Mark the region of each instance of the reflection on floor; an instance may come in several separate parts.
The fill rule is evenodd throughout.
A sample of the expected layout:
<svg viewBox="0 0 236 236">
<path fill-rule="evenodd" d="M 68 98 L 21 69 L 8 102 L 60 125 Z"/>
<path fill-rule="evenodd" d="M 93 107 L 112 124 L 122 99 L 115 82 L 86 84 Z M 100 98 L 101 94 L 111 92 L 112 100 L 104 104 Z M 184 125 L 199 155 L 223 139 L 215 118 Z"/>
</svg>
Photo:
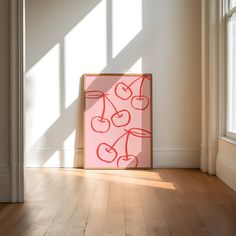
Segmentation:
<svg viewBox="0 0 236 236">
<path fill-rule="evenodd" d="M 27 179 L 27 202 L 23 204 L 0 204 L 0 235 L 12 236 L 65 235 L 83 235 L 87 236 L 114 235 L 118 236 L 131 235 L 137 236 L 146 235 L 159 235 L 163 236 L 172 235 L 204 235 L 223 236 L 236 235 L 236 194 L 215 176 L 209 176 L 197 170 L 185 169 L 161 169 L 151 171 L 141 170 L 137 171 L 127 170 L 93 170 L 71 169 L 34 169 L 26 169 Z"/>
</svg>

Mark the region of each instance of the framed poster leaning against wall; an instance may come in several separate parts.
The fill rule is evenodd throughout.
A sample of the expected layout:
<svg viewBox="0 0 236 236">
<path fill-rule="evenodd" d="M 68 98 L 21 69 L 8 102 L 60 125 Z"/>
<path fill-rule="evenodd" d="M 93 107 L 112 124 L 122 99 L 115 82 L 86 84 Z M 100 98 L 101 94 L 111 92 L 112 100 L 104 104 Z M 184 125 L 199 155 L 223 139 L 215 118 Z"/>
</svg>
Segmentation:
<svg viewBox="0 0 236 236">
<path fill-rule="evenodd" d="M 84 137 L 85 149 L 84 168 L 89 169 L 147 169 L 152 168 L 152 74 L 84 74 L 84 81 L 85 106 L 84 117 Z"/>
</svg>

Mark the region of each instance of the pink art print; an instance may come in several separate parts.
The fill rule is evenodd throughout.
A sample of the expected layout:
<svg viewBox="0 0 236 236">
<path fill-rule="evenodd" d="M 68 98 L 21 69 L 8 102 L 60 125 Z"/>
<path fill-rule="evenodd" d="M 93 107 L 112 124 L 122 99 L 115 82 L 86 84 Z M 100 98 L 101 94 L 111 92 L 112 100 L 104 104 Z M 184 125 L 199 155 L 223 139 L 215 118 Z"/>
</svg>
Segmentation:
<svg viewBox="0 0 236 236">
<path fill-rule="evenodd" d="M 151 74 L 134 74 L 136 75 L 114 74 L 110 75 L 106 74 L 100 74 L 96 75 L 90 74 L 84 75 L 85 99 L 85 160 L 84 167 L 94 169 L 121 169 L 144 168 L 152 168 L 152 135 L 151 131 L 152 127 L 151 118 L 151 86 L 152 78 Z"/>
</svg>

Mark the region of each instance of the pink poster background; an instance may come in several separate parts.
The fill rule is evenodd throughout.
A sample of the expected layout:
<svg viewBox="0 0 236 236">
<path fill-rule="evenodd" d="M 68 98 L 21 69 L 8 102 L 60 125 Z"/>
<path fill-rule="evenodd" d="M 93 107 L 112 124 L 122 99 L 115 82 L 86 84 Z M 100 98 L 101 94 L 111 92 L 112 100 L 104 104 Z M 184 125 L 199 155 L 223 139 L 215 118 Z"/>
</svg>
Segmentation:
<svg viewBox="0 0 236 236">
<path fill-rule="evenodd" d="M 84 75 L 85 99 L 85 159 L 84 168 L 101 169 L 105 168 L 112 169 L 116 168 L 120 169 L 133 168 L 152 168 L 152 158 L 151 111 L 151 74 L 139 74 L 135 75 Z"/>
</svg>

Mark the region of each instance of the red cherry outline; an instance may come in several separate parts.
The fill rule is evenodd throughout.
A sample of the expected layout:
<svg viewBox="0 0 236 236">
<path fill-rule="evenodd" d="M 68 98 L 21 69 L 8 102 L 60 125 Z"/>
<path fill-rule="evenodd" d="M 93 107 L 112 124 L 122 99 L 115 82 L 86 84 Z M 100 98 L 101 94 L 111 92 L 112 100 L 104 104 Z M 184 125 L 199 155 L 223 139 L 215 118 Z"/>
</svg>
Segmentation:
<svg viewBox="0 0 236 236">
<path fill-rule="evenodd" d="M 111 116 L 111 120 L 114 126 L 117 127 L 121 127 L 126 126 L 130 123 L 131 117 L 131 116 L 129 111 L 125 109 L 118 111 L 115 106 L 113 102 L 106 96 L 105 95 L 105 99 L 107 99 L 112 106 L 115 111 L 115 113 Z M 116 125 L 113 120 L 113 117 L 123 111 L 126 111 L 128 114 L 128 120 L 125 124 L 121 125 Z"/>
<path fill-rule="evenodd" d="M 124 155 L 126 156 L 120 156 L 117 160 L 117 167 L 119 168 L 123 168 L 119 166 L 119 161 L 122 159 L 126 161 L 128 161 L 132 158 L 128 158 L 131 156 L 135 158 L 134 159 L 136 160 L 136 165 L 133 167 L 130 168 L 136 168 L 138 165 L 138 158 L 137 157 L 133 155 L 127 155 L 129 156 Z M 128 166 L 127 168 L 129 168 Z"/>
<path fill-rule="evenodd" d="M 102 161 L 107 163 L 111 163 L 112 162 L 117 158 L 118 154 L 116 150 L 113 146 L 108 145 L 110 144 L 105 143 L 101 143 L 97 148 L 97 149 L 96 153 L 98 158 Z M 115 157 L 110 161 L 108 161 L 102 158 L 99 153 L 99 150 L 102 145 L 105 145 L 109 147 L 110 146 L 110 148 L 108 149 L 106 148 L 104 149 L 110 153 L 111 150 L 113 150 L 115 154 Z"/>
<path fill-rule="evenodd" d="M 99 116 L 94 116 L 91 120 L 90 125 L 91 123 L 91 127 L 94 132 L 100 133 L 104 133 L 108 132 L 108 131 L 110 128 L 110 121 L 107 119 L 103 117 L 103 118 Z M 108 121 L 108 128 L 104 131 L 103 131 L 96 129 L 95 128 L 93 124 L 93 120 L 96 118 L 99 118 L 102 123 L 104 121 L 102 120 Z"/>
<path fill-rule="evenodd" d="M 133 96 L 131 100 L 131 105 L 134 109 L 139 110 L 144 110 L 148 107 L 150 102 L 148 97 L 144 95 L 139 96 L 137 95 L 138 96 Z M 142 107 L 143 108 L 138 108 L 133 105 L 133 100 L 138 97 L 139 99 L 137 100 L 144 100 L 141 98 L 146 98 L 147 99 L 147 103 L 146 106 Z"/>
<path fill-rule="evenodd" d="M 111 116 L 111 120 L 114 126 L 117 127 L 122 127 L 126 126 L 130 123 L 131 117 L 130 112 L 128 110 L 124 109 L 122 110 L 121 110 L 115 113 Z M 128 116 L 128 118 L 127 122 L 121 125 L 114 124 L 116 123 L 114 122 L 113 119 L 117 114 L 119 117 L 119 113 L 121 113 L 122 112 L 127 112 Z M 122 115 L 123 117 L 123 114 Z"/>
<path fill-rule="evenodd" d="M 131 97 L 133 93 L 129 86 L 127 85 L 123 82 L 118 82 L 120 83 L 117 83 L 115 87 L 115 91 L 114 92 L 117 97 L 123 100 L 127 100 Z M 120 96 L 119 95 L 117 91 L 118 87 L 120 84 L 126 85 L 124 86 L 126 87 L 125 90 L 122 86 L 122 88 L 125 92 L 128 88 L 128 91 L 130 91 L 130 95 L 126 98 L 124 98 Z"/>
</svg>

